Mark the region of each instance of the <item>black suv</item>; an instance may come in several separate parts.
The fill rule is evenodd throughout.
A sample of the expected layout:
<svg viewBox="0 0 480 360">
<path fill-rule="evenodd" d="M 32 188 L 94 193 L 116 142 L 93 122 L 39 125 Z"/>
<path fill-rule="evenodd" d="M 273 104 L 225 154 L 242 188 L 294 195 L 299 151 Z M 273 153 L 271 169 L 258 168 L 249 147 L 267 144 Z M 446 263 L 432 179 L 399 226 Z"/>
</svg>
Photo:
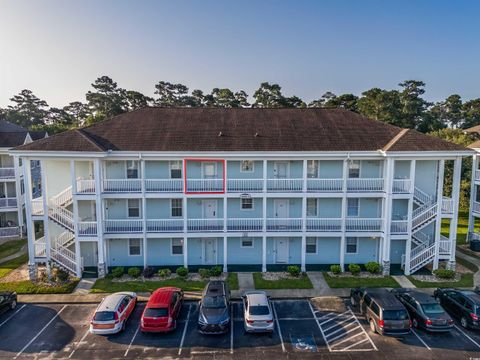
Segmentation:
<svg viewBox="0 0 480 360">
<path fill-rule="evenodd" d="M 11 309 L 11 310 L 15 309 L 15 308 L 17 304 L 17 296 L 16 292 L 4 291 L 6 292 L 0 292 L 0 314 Z"/>
<path fill-rule="evenodd" d="M 358 305 L 361 313 L 364 314 L 366 319 L 369 323 L 371 331 L 383 335 L 389 335 L 396 336 L 408 334 L 411 328 L 411 322 L 407 311 L 400 301 L 390 292 L 386 289 L 380 288 L 356 288 L 351 290 L 350 298 L 353 306 Z"/>
<path fill-rule="evenodd" d="M 480 317 L 480 295 L 474 291 L 453 289 L 440 289 L 440 288 L 434 291 L 434 296 L 447 311 L 453 316 L 459 318 L 462 327 L 467 328 L 472 327 L 470 328 L 480 329 L 479 315 Z"/>
<path fill-rule="evenodd" d="M 199 304 L 198 327 L 198 331 L 203 334 L 222 334 L 228 332 L 231 319 L 229 302 L 230 300 L 230 292 L 226 283 L 222 281 L 210 281 L 207 285 L 202 294 L 202 298 Z"/>
</svg>

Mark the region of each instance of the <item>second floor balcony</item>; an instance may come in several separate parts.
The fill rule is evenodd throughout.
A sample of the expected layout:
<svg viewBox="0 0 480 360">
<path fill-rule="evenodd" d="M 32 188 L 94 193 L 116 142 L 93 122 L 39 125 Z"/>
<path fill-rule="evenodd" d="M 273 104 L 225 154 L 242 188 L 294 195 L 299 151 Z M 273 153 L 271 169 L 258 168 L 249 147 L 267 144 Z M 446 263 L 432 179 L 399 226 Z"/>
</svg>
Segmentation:
<svg viewBox="0 0 480 360">
<path fill-rule="evenodd" d="M 15 169 L 12 167 L 1 167 L 0 170 L 0 179 L 14 179 L 15 177 Z"/>
<path fill-rule="evenodd" d="M 4 198 L 0 198 L 0 209 L 12 208 L 16 208 L 17 206 L 17 198 L 15 197 L 2 197 Z"/>
</svg>

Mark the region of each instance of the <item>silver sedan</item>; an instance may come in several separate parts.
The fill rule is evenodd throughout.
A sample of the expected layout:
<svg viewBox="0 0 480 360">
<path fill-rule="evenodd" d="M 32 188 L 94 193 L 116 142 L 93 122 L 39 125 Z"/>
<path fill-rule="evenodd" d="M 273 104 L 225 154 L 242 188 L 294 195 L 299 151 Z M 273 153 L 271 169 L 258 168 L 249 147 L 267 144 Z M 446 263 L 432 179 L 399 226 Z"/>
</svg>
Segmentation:
<svg viewBox="0 0 480 360">
<path fill-rule="evenodd" d="M 244 327 L 246 332 L 266 332 L 271 334 L 274 329 L 274 318 L 272 308 L 269 299 L 265 292 L 261 291 L 250 291 L 245 293 L 243 297 L 244 313 Z"/>
</svg>

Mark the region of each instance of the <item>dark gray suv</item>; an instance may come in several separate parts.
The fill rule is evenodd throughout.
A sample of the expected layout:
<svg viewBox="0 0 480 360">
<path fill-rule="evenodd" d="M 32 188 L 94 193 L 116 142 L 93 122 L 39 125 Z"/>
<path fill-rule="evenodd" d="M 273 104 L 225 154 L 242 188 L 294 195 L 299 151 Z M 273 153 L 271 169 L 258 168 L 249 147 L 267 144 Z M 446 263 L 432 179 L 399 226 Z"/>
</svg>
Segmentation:
<svg viewBox="0 0 480 360">
<path fill-rule="evenodd" d="M 222 281 L 210 281 L 207 285 L 202 294 L 202 298 L 199 304 L 198 327 L 198 331 L 203 334 L 222 334 L 228 332 L 229 330 L 231 318 L 229 300 L 230 302 L 230 291 L 226 283 Z"/>
</svg>

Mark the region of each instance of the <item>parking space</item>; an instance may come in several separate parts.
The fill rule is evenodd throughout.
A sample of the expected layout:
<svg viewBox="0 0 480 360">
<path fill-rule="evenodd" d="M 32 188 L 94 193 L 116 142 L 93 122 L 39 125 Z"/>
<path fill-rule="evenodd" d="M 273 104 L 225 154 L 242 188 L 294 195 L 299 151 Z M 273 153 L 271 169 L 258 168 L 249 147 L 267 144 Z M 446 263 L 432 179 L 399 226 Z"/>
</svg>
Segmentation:
<svg viewBox="0 0 480 360">
<path fill-rule="evenodd" d="M 231 304 L 232 318 L 231 329 L 227 334 L 215 336 L 202 335 L 197 332 L 198 302 L 186 302 L 181 311 L 176 331 L 166 334 L 144 334 L 139 331 L 140 316 L 146 304 L 138 304 L 128 323 L 125 331 L 117 335 L 105 336 L 92 335 L 88 332 L 89 322 L 96 305 L 55 304 L 51 305 L 20 304 L 15 311 L 0 315 L 0 358 L 19 359 L 66 358 L 75 359 L 151 358 L 255 358 L 261 359 L 288 358 L 319 358 L 360 359 L 367 356 L 373 359 L 407 359 L 411 358 L 464 359 L 480 357 L 480 332 L 456 327 L 452 332 L 443 334 L 432 334 L 417 330 L 401 338 L 386 337 L 371 333 L 363 316 L 354 309 L 345 308 L 341 311 L 323 311 L 307 300 L 276 300 L 271 302 L 276 313 L 274 334 L 248 334 L 244 332 L 242 303 L 238 301 Z"/>
</svg>

